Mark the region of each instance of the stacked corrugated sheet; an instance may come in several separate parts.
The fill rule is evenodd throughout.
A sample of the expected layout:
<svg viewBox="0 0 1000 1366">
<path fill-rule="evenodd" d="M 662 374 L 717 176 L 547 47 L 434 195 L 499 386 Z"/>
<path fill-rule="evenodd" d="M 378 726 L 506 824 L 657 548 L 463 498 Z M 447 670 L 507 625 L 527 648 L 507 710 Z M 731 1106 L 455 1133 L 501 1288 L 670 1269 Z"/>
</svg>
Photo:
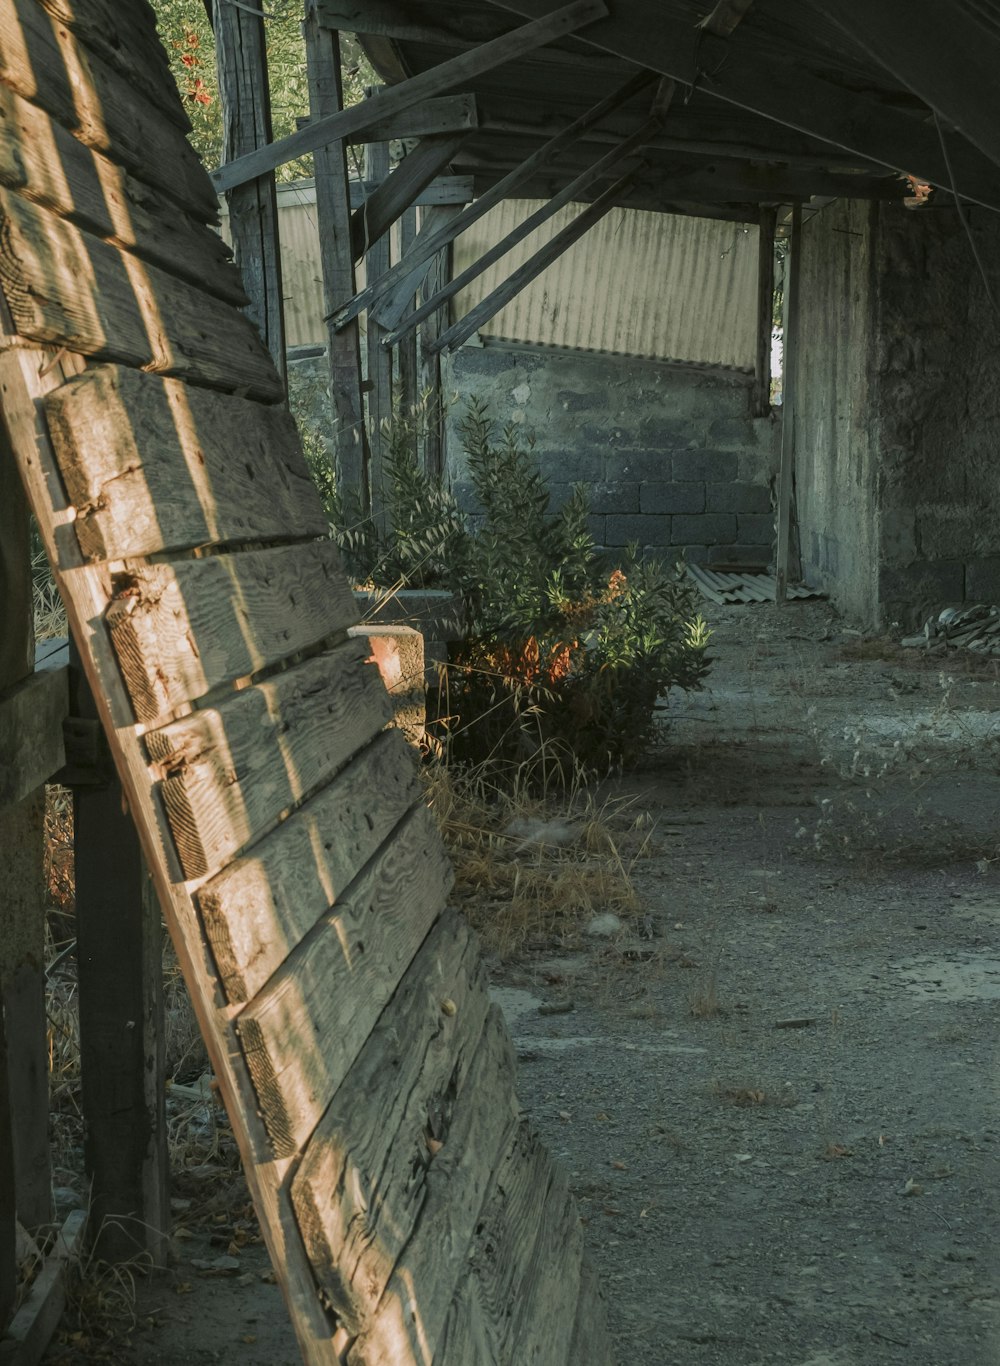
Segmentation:
<svg viewBox="0 0 1000 1366">
<path fill-rule="evenodd" d="M 687 571 L 705 597 L 720 605 L 757 602 L 776 602 L 776 577 L 764 571 L 741 570 L 737 571 L 718 570 L 695 564 L 687 564 Z M 790 599 L 818 598 L 825 596 L 821 591 L 802 584 L 788 584 L 785 596 Z"/>
<path fill-rule="evenodd" d="M 909 648 L 923 648 L 940 654 L 951 648 L 964 648 L 981 654 L 1000 655 L 1000 606 L 982 603 L 948 607 L 928 618 L 921 632 L 902 639 L 901 646 Z"/>
</svg>

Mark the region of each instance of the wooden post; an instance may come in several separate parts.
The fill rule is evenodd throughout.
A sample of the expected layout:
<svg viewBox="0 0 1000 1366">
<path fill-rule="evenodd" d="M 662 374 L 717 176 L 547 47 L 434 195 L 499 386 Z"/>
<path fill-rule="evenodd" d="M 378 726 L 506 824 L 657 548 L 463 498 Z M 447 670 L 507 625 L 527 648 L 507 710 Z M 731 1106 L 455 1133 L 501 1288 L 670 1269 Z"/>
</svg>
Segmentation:
<svg viewBox="0 0 1000 1366">
<path fill-rule="evenodd" d="M 448 305 L 445 304 L 430 314 L 420 328 L 421 388 L 431 396 L 424 447 L 424 469 L 431 478 L 444 479 L 444 411 L 442 399 L 440 354 L 433 345 L 448 326 Z M 433 263 L 422 291 L 422 298 L 430 297 L 439 291 L 450 277 L 452 248 L 450 244 L 440 249 Z"/>
<path fill-rule="evenodd" d="M 369 507 L 369 452 L 361 390 L 360 330 L 356 320 L 338 332 L 328 322 L 327 339 L 332 414 L 334 421 L 338 489 L 355 494 L 363 509 Z M 356 285 L 351 240 L 351 211 L 344 141 L 335 141 L 315 149 L 314 158 L 317 221 L 323 283 L 324 311 L 327 315 L 355 293 Z M 304 28 L 311 116 L 317 118 L 338 112 L 343 106 L 339 35 L 319 25 L 314 0 L 306 0 Z"/>
<path fill-rule="evenodd" d="M 411 333 L 398 349 L 399 387 L 401 412 L 409 419 L 413 419 L 420 398 L 418 381 L 417 358 L 417 333 Z M 417 211 L 414 206 L 405 211 L 400 220 L 399 231 L 399 245 L 401 258 L 413 243 L 417 233 Z"/>
<path fill-rule="evenodd" d="M 0 868 L 3 874 L 3 890 L 0 896 L 0 991 L 8 1041 L 7 1074 L 16 1213 L 22 1224 L 31 1230 L 51 1219 L 51 1190 L 48 1143 L 48 1061 L 46 1041 L 44 950 L 45 891 L 43 865 L 44 785 L 19 801 L 0 809 Z M 34 659 L 34 634 L 31 591 L 30 530 L 27 505 L 4 431 L 0 430 L 0 607 L 5 617 L 0 637 L 0 693 L 32 674 Z"/>
<path fill-rule="evenodd" d="M 371 456 L 370 465 L 370 485 L 371 507 L 378 526 L 391 514 L 386 510 L 383 466 L 386 442 L 382 424 L 392 417 L 392 351 L 382 345 L 386 332 L 369 311 L 367 327 L 368 397 L 368 421 Z M 367 281 L 377 280 L 388 271 L 390 264 L 390 245 L 388 235 L 384 235 L 367 248 L 365 256 Z M 389 152 L 388 143 L 368 143 L 366 150 L 366 178 L 378 185 L 389 175 Z"/>
<path fill-rule="evenodd" d="M 223 165 L 272 142 L 271 108 L 263 17 L 257 11 L 220 0 L 213 0 L 212 13 L 223 124 Z M 257 325 L 282 378 L 287 380 L 283 295 L 275 177 L 273 169 L 226 192 L 235 257 L 250 302 L 246 311 Z"/>
<path fill-rule="evenodd" d="M 6 1328 L 13 1308 L 16 1286 L 16 1209 L 13 1143 L 11 1121 L 6 1038 L 4 1024 L 4 1012 L 0 1008 L 0 1336 Z"/>
<path fill-rule="evenodd" d="M 159 1266 L 164 1263 L 170 1229 L 165 1100 L 161 917 L 118 778 L 112 775 L 104 785 L 81 785 L 74 788 L 77 949 L 83 1110 L 86 1128 L 85 1161 L 91 1188 L 90 1228 L 99 1256 L 110 1261 L 131 1260 L 142 1250 Z M 71 644 L 74 716 L 97 722 L 98 713 L 82 672 L 76 647 Z"/>
<path fill-rule="evenodd" d="M 773 208 L 761 208 L 759 219 L 758 282 L 757 295 L 757 331 L 754 392 L 752 412 L 754 417 L 766 417 L 770 412 L 771 354 L 773 323 L 774 267 L 774 239 L 777 211 Z"/>
<path fill-rule="evenodd" d="M 799 285 L 802 213 L 800 204 L 795 204 L 792 210 L 791 231 L 785 270 L 784 303 L 782 431 L 778 504 L 776 563 L 776 603 L 780 606 L 785 602 L 787 593 L 791 521 L 791 505 L 794 475 L 794 389 L 799 309 Z"/>
</svg>

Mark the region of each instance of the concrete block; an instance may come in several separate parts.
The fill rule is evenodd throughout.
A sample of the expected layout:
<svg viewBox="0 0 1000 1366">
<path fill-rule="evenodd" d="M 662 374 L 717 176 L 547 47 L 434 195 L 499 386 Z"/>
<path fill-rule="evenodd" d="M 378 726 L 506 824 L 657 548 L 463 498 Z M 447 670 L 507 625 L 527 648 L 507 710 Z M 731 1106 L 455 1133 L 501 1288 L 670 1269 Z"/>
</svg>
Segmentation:
<svg viewBox="0 0 1000 1366">
<path fill-rule="evenodd" d="M 716 564 L 729 563 L 763 567 L 767 567 L 773 557 L 769 546 L 736 544 L 729 546 L 712 546 L 708 553 L 708 562 Z"/>
<path fill-rule="evenodd" d="M 705 485 L 699 482 L 684 483 L 656 482 L 639 485 L 639 508 L 644 513 L 699 513 L 705 511 Z"/>
<path fill-rule="evenodd" d="M 586 423 L 581 426 L 578 433 L 580 441 L 590 446 L 603 447 L 616 447 L 631 446 L 635 444 L 634 434 L 630 429 L 618 424 L 602 424 Z"/>
<path fill-rule="evenodd" d="M 905 566 L 880 565 L 878 577 L 879 619 L 887 624 L 897 623 L 905 629 L 918 626 L 935 609 L 945 604 L 963 601 L 965 587 L 965 564 L 958 560 L 921 561 Z"/>
<path fill-rule="evenodd" d="M 671 544 L 671 518 L 666 516 L 623 515 L 611 515 L 606 518 L 606 545 L 611 546 L 622 546 L 636 541 L 643 546 L 647 545 L 666 546 Z"/>
<path fill-rule="evenodd" d="M 465 481 L 460 481 L 453 484 L 451 491 L 460 511 L 465 512 L 482 512 L 482 506 L 476 493 L 474 485 Z"/>
<path fill-rule="evenodd" d="M 990 556 L 967 561 L 965 567 L 965 599 L 972 601 L 981 601 L 1000 604 L 1000 556 Z"/>
<path fill-rule="evenodd" d="M 717 514 L 677 515 L 672 518 L 671 543 L 677 545 L 696 543 L 711 545 L 731 544 L 735 542 L 737 533 L 737 520 L 734 514 Z"/>
<path fill-rule="evenodd" d="M 770 545 L 776 538 L 774 517 L 771 512 L 757 514 L 751 513 L 739 514 L 737 518 L 738 528 L 738 540 L 744 544 L 753 545 Z"/>
<path fill-rule="evenodd" d="M 549 481 L 571 484 L 579 482 L 588 484 L 601 481 L 604 476 L 605 464 L 604 450 L 582 446 L 574 449 L 562 450 L 536 450 L 534 454 L 542 475 Z"/>
<path fill-rule="evenodd" d="M 561 390 L 557 392 L 556 398 L 561 407 L 566 411 L 571 412 L 587 411 L 608 407 L 608 391 L 602 387 L 597 387 L 583 393 L 570 390 Z"/>
<path fill-rule="evenodd" d="M 707 482 L 722 482 L 735 480 L 738 472 L 738 460 L 736 454 L 715 449 L 689 451 L 675 451 L 671 457 L 673 478 L 676 483 L 694 480 L 703 480 Z"/>
<path fill-rule="evenodd" d="M 643 419 L 639 425 L 639 444 L 668 449 L 686 446 L 694 440 L 700 444 L 704 434 L 704 423 L 699 423 L 686 416 L 674 416 L 668 417 L 652 416 Z"/>
<path fill-rule="evenodd" d="M 632 481 L 636 483 L 653 482 L 669 482 L 672 478 L 671 456 L 667 451 L 643 449 L 619 453 L 609 453 L 606 459 L 606 478 L 610 481 Z"/>
<path fill-rule="evenodd" d="M 605 481 L 589 485 L 588 490 L 592 512 L 599 514 L 636 513 L 640 511 L 640 496 L 638 483 L 630 481 Z"/>
<path fill-rule="evenodd" d="M 424 641 L 421 632 L 407 626 L 367 623 L 349 628 L 348 635 L 355 638 L 367 638 L 371 652 L 368 662 L 375 663 L 390 695 L 393 711 L 393 724 L 404 732 L 408 739 L 416 742 L 422 736 L 426 718 L 426 702 L 424 652 Z"/>
<path fill-rule="evenodd" d="M 606 533 L 606 517 L 601 514 L 588 516 L 587 521 L 587 528 L 594 542 L 595 546 L 602 547 L 607 544 Z"/>
<path fill-rule="evenodd" d="M 720 417 L 710 421 L 708 429 L 708 441 L 712 444 L 739 447 L 751 447 L 757 444 L 758 434 L 756 426 L 749 416 L 744 417 Z"/>
<path fill-rule="evenodd" d="M 770 509 L 770 493 L 766 484 L 732 481 L 734 482 L 713 482 L 706 484 L 706 495 L 705 510 L 709 512 L 730 512 L 754 514 L 768 513 Z"/>
</svg>

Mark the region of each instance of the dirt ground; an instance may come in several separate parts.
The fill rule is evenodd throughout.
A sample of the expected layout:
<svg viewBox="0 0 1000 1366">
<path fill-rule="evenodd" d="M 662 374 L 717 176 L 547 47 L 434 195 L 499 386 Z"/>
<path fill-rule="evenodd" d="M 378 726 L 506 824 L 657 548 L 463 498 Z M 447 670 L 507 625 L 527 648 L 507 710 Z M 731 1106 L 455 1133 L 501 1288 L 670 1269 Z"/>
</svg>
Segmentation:
<svg viewBox="0 0 1000 1366">
<path fill-rule="evenodd" d="M 707 608 L 716 664 L 704 692 L 672 701 L 670 734 L 641 771 L 608 788 L 653 818 L 653 854 L 634 867 L 643 913 L 614 935 L 536 946 L 495 968 L 495 989 L 516 1038 L 522 1103 L 571 1174 L 607 1299 L 620 1366 L 976 1366 L 1000 1363 L 1000 1128 L 997 1019 L 1000 1008 L 1000 667 L 968 656 L 926 657 L 846 632 L 823 602 L 785 607 Z M 233 1268 L 198 1267 L 227 1252 L 228 1225 L 212 1245 L 204 1232 L 177 1244 L 177 1267 L 141 1292 L 139 1330 L 113 1356 L 122 1363 L 296 1363 L 297 1353 L 262 1248 L 236 1248 Z"/>
</svg>

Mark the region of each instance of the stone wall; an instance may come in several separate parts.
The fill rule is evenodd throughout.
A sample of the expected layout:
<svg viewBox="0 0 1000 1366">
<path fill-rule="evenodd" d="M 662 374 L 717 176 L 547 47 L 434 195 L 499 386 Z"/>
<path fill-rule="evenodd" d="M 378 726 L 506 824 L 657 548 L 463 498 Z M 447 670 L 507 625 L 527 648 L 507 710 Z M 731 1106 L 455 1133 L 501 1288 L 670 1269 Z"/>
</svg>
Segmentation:
<svg viewBox="0 0 1000 1366">
<path fill-rule="evenodd" d="M 708 562 L 768 563 L 774 534 L 768 481 L 777 468 L 780 421 L 750 418 L 750 379 L 742 375 L 726 376 L 633 358 L 492 345 L 485 348 L 466 346 L 445 360 L 443 390 L 450 403 L 446 428 L 446 470 L 461 507 L 474 515 L 477 504 L 466 474 L 458 427 L 469 396 L 485 399 L 500 427 L 510 420 L 535 437 L 535 454 L 552 491 L 554 506 L 567 499 L 575 482 L 586 485 L 592 509 L 591 530 L 597 544 L 614 549 L 635 541 L 649 553 L 665 557 L 686 553 L 689 559 Z"/>
</svg>

